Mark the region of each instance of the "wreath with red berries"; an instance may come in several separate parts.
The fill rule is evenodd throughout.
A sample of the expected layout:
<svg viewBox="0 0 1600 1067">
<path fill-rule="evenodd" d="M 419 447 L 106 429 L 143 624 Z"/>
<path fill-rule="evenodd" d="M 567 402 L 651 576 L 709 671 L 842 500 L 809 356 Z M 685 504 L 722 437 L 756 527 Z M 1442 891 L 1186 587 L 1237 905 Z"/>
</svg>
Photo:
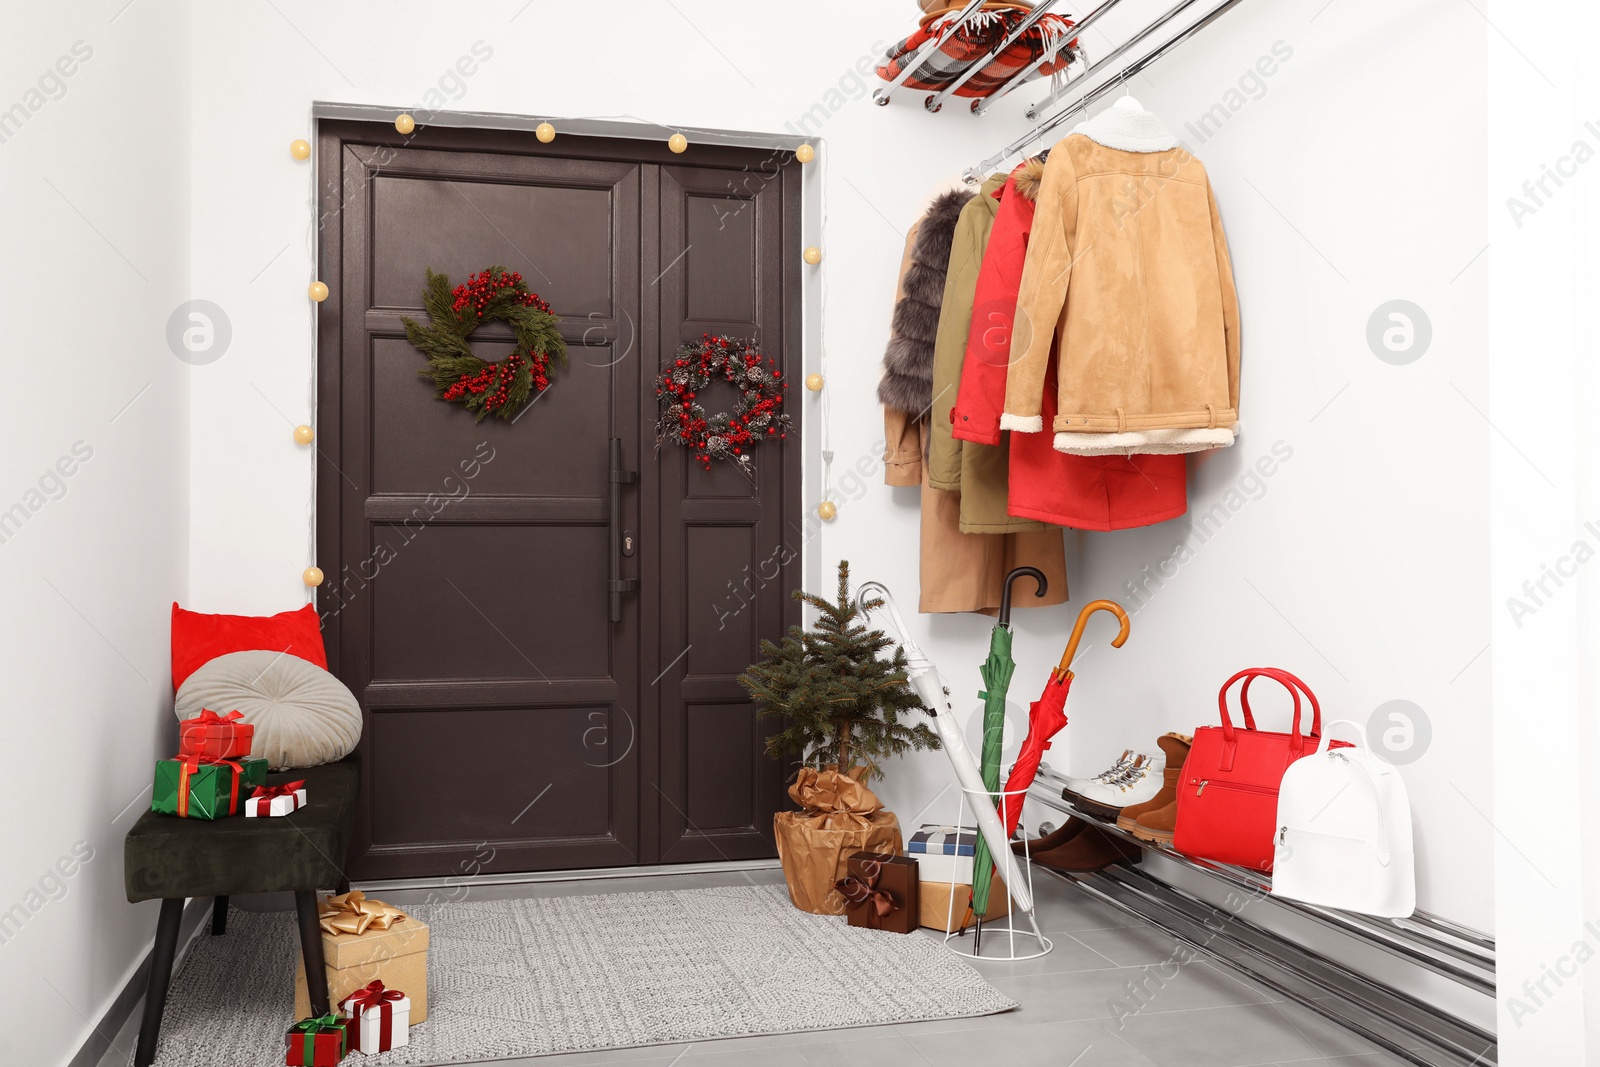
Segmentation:
<svg viewBox="0 0 1600 1067">
<path fill-rule="evenodd" d="M 407 339 L 427 357 L 428 366 L 419 372 L 435 381 L 437 397 L 476 412 L 476 422 L 490 415 L 512 420 L 534 394 L 549 387 L 552 362 L 565 367 L 568 357 L 557 319 L 546 302 L 527 288 L 520 274 L 496 265 L 469 276 L 468 283 L 451 288 L 448 276 L 428 270 L 423 302 L 430 321 L 426 327 L 409 317 L 403 317 Z M 515 334 L 517 349 L 500 361 L 488 362 L 472 354 L 469 338 L 482 324 L 497 321 L 508 322 Z"/>
<path fill-rule="evenodd" d="M 748 472 L 750 449 L 761 440 L 786 438 L 792 417 L 781 410 L 787 384 L 773 359 L 765 358 L 752 343 L 730 337 L 706 335 L 699 341 L 681 346 L 673 363 L 659 374 L 655 389 L 661 406 L 657 426 L 657 445 L 670 441 L 688 447 L 705 469 L 710 470 L 713 460 L 734 461 Z M 698 392 L 718 381 L 734 384 L 740 398 L 732 411 L 708 414 L 696 399 Z"/>
</svg>

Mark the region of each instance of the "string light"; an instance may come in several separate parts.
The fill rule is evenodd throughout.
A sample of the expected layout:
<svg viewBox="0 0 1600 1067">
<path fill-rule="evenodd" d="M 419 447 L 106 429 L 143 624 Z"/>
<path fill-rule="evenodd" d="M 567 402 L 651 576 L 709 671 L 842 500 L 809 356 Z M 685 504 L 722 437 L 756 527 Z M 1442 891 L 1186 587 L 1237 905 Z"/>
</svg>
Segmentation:
<svg viewBox="0 0 1600 1067">
<path fill-rule="evenodd" d="M 833 521 L 837 514 L 837 507 L 833 502 L 824 500 L 817 508 L 816 512 L 819 517 L 825 521 Z"/>
<path fill-rule="evenodd" d="M 306 568 L 302 576 L 303 582 L 306 586 L 314 588 L 320 586 L 324 580 L 324 575 L 320 568 L 312 566 Z"/>
<path fill-rule="evenodd" d="M 411 115 L 403 113 L 396 118 L 394 125 L 397 131 L 403 135 L 409 135 L 415 130 L 415 121 Z"/>
<path fill-rule="evenodd" d="M 315 433 L 312 427 L 308 425 L 303 424 L 295 427 L 293 436 L 296 443 L 300 445 L 309 445 L 315 440 Z"/>
<path fill-rule="evenodd" d="M 812 373 L 805 378 L 805 385 L 808 390 L 814 392 L 818 392 L 822 390 L 824 383 L 824 377 L 819 373 Z"/>
<path fill-rule="evenodd" d="M 804 262 L 814 266 L 819 264 L 822 259 L 822 252 L 820 248 L 815 246 L 811 246 L 806 248 L 803 253 Z"/>
<path fill-rule="evenodd" d="M 556 130 L 552 124 L 546 122 L 540 124 L 535 131 L 536 138 L 542 143 L 552 143 L 556 136 Z"/>
<path fill-rule="evenodd" d="M 327 299 L 329 295 L 329 289 L 322 281 L 314 281 L 308 288 L 308 295 L 314 301 L 320 303 Z"/>
<path fill-rule="evenodd" d="M 805 164 L 812 162 L 815 158 L 816 153 L 814 147 L 810 144 L 801 144 L 796 150 L 796 158 L 800 163 Z"/>
<path fill-rule="evenodd" d="M 291 142 L 290 149 L 292 158 L 299 161 L 304 161 L 310 158 L 311 150 L 311 146 L 305 139 L 297 139 Z"/>
<path fill-rule="evenodd" d="M 676 154 L 681 154 L 687 151 L 689 144 L 688 140 L 683 134 L 679 133 L 671 136 L 668 141 L 668 146 L 671 151 Z"/>
</svg>

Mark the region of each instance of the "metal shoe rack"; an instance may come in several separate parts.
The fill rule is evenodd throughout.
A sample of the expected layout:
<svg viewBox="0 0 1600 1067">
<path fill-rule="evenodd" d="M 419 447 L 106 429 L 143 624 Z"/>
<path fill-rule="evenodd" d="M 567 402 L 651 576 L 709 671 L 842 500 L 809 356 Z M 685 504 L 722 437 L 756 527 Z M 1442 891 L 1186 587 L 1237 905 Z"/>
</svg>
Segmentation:
<svg viewBox="0 0 1600 1067">
<path fill-rule="evenodd" d="M 1497 1064 L 1496 1036 L 1414 995 L 1294 941 L 1245 915 L 1258 907 L 1278 910 L 1271 918 L 1304 920 L 1349 939 L 1351 945 L 1374 949 L 1493 999 L 1495 988 L 1495 947 L 1493 938 L 1421 911 L 1404 920 L 1390 920 L 1318 907 L 1267 895 L 1271 879 L 1259 872 L 1197 860 L 1132 836 L 1109 822 L 1080 812 L 1062 798 L 1063 778 L 1043 767 L 1028 797 L 1039 805 L 1083 819 L 1124 840 L 1225 887 L 1229 906 L 1220 906 L 1131 864 L 1117 864 L 1091 875 L 1050 872 L 1091 896 L 1160 929 L 1194 952 L 1351 1030 L 1406 1061 L 1426 1067 L 1467 1067 Z"/>
</svg>

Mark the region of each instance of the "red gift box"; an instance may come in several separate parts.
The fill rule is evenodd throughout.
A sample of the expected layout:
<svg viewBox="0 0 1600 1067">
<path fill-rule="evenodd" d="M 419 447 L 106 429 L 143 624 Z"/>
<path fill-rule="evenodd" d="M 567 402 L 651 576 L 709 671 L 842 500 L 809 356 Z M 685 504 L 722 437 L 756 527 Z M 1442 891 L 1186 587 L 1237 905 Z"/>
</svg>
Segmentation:
<svg viewBox="0 0 1600 1067">
<path fill-rule="evenodd" d="M 197 718 L 179 721 L 180 755 L 197 755 L 225 759 L 248 756 L 253 743 L 254 724 L 242 722 L 242 713 L 236 710 L 222 716 L 206 708 Z"/>
<path fill-rule="evenodd" d="M 285 1064 L 289 1067 L 336 1067 L 350 1050 L 352 1021 L 329 1015 L 304 1020 L 291 1027 L 286 1035 L 286 1055 Z"/>
</svg>

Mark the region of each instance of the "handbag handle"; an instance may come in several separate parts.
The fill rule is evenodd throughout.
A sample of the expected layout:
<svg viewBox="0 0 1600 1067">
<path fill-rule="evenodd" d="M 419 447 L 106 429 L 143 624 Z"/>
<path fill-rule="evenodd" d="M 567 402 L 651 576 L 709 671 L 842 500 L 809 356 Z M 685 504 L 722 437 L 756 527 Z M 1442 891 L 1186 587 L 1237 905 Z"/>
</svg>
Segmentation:
<svg viewBox="0 0 1600 1067">
<path fill-rule="evenodd" d="M 1310 732 L 1302 737 L 1299 702 L 1296 703 L 1290 750 L 1298 757 L 1304 750 L 1304 740 L 1309 739 L 1314 741 L 1320 738 L 1322 728 L 1320 702 L 1305 682 L 1289 672 L 1280 668 L 1259 668 L 1257 674 L 1246 680 L 1241 690 L 1241 702 L 1248 720 L 1250 713 L 1248 698 L 1249 687 L 1256 676 L 1272 677 L 1291 690 L 1303 693 L 1309 700 L 1313 710 L 1313 721 Z"/>
<path fill-rule="evenodd" d="M 1301 710 L 1300 694 L 1297 688 L 1284 679 L 1275 668 L 1249 668 L 1239 672 L 1227 680 L 1219 692 L 1218 702 L 1224 740 L 1230 746 L 1236 743 L 1235 730 L 1228 710 L 1227 693 L 1236 681 L 1244 679 L 1245 683 L 1241 690 L 1241 703 L 1246 729 L 1252 731 L 1257 729 L 1253 715 L 1248 703 L 1247 694 L 1249 686 L 1256 677 L 1264 676 L 1274 678 L 1289 691 L 1294 701 L 1294 714 L 1295 734 L 1298 739 Z"/>
</svg>

